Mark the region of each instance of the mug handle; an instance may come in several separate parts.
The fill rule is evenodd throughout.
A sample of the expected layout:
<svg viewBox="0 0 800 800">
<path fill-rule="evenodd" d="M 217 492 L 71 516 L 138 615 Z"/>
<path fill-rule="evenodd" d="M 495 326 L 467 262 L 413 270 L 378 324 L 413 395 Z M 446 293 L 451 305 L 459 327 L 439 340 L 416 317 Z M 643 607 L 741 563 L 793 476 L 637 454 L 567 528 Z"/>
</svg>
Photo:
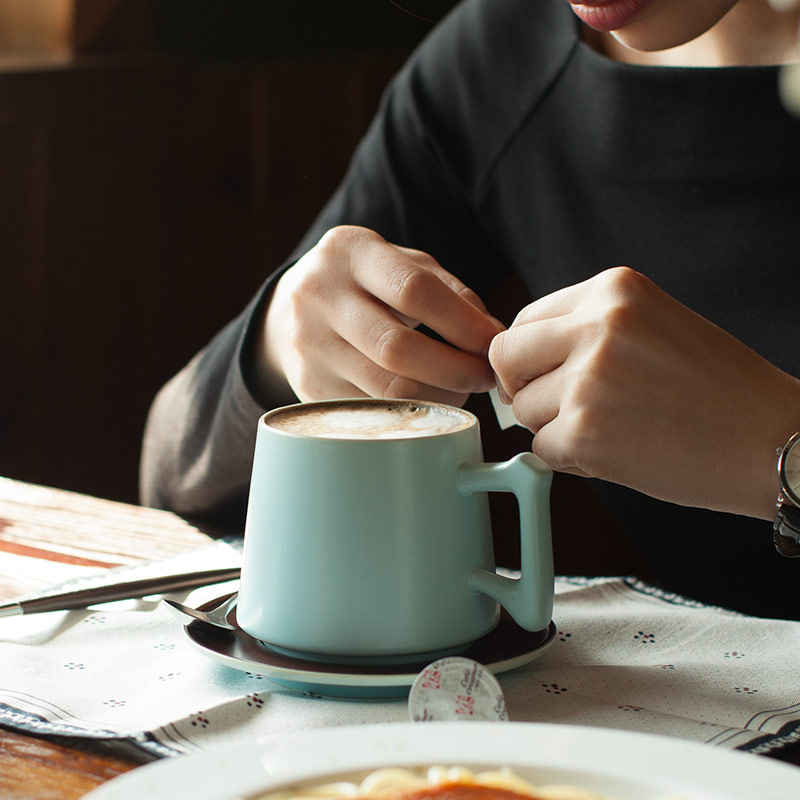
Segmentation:
<svg viewBox="0 0 800 800">
<path fill-rule="evenodd" d="M 458 468 L 457 484 L 460 494 L 467 495 L 480 491 L 509 491 L 515 495 L 519 506 L 521 553 L 521 578 L 508 578 L 478 567 L 474 569 L 469 579 L 470 587 L 487 595 L 500 603 L 520 626 L 530 631 L 544 630 L 551 623 L 553 608 L 554 574 L 550 520 L 549 494 L 552 481 L 552 472 L 542 460 L 532 453 L 522 453 L 505 462 L 495 463 L 464 463 Z"/>
</svg>

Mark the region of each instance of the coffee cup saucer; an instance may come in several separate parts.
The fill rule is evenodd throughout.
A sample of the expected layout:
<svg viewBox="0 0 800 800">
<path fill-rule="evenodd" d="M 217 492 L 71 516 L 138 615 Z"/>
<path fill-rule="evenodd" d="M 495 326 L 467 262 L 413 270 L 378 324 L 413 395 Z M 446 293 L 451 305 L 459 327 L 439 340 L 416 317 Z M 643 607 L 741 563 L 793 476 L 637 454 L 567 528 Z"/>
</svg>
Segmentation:
<svg viewBox="0 0 800 800">
<path fill-rule="evenodd" d="M 266 677 L 280 685 L 306 694 L 367 699 L 406 697 L 415 678 L 433 659 L 428 658 L 417 663 L 387 664 L 345 664 L 303 659 L 282 653 L 244 632 L 236 621 L 235 603 L 228 614 L 228 622 L 234 626 L 232 630 L 213 627 L 204 622 L 194 621 L 183 627 L 191 644 L 202 653 L 216 662 L 235 669 Z M 511 670 L 531 662 L 542 655 L 555 642 L 556 628 L 552 621 L 545 630 L 530 633 L 517 625 L 506 612 L 502 610 L 500 621 L 495 629 L 461 651 L 458 655 L 477 661 L 496 674 Z M 230 593 L 202 605 L 201 610 L 211 610 L 229 599 Z"/>
</svg>

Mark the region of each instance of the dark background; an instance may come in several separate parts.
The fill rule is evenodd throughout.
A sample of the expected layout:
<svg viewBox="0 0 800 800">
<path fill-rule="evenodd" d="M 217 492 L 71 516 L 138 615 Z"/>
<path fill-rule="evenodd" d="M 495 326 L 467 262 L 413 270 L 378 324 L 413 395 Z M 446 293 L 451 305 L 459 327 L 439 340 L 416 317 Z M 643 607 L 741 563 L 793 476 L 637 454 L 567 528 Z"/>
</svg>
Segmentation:
<svg viewBox="0 0 800 800">
<path fill-rule="evenodd" d="M 117 10 L 76 36 L 66 59 L 28 52 L 0 65 L 0 250 L 5 281 L 0 302 L 4 388 L 0 395 L 0 474 L 126 501 L 136 501 L 138 450 L 146 410 L 157 388 L 245 304 L 267 274 L 281 263 L 339 180 L 389 78 L 432 24 L 401 11 L 386 0 L 137 0 L 119 2 Z M 439 16 L 451 3 L 430 1 L 430 15 Z"/>
<path fill-rule="evenodd" d="M 441 18 L 454 0 L 405 0 L 406 13 L 386 0 L 75 0 L 70 29 L 53 33 L 46 21 L 0 20 L 0 251 L 4 279 L 0 297 L 0 475 L 136 503 L 139 448 L 147 408 L 157 389 L 243 307 L 266 276 L 283 261 L 341 177 L 352 150 L 370 120 L 385 84 L 433 24 L 417 17 Z M 615 544 L 602 533 L 611 526 L 578 480 L 559 478 L 554 493 L 554 527 L 566 529 L 557 546 L 571 557 L 565 571 L 589 572 L 620 571 Z M 522 430 L 501 434 L 484 425 L 486 456 L 494 461 L 530 447 L 530 435 Z M 516 528 L 514 503 L 500 498 L 492 508 L 504 527 Z M 476 399 L 473 409 L 487 411 L 486 399 Z M 22 46 L 8 35 L 22 30 Z"/>
<path fill-rule="evenodd" d="M 237 0 L 221 3 L 217 0 L 157 0 L 154 8 L 156 35 L 159 49 L 219 60 L 269 60 L 281 57 L 315 57 L 323 53 L 350 53 L 372 51 L 408 52 L 432 27 L 433 22 L 444 16 L 455 4 L 455 0 L 398 0 L 396 5 L 389 0 Z"/>
</svg>

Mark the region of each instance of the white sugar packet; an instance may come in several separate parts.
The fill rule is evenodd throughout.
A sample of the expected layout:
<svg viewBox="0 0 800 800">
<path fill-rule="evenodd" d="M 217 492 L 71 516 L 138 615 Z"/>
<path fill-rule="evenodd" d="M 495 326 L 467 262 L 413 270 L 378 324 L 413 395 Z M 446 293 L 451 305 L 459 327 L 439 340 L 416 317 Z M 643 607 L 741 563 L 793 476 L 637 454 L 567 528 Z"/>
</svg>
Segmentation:
<svg viewBox="0 0 800 800">
<path fill-rule="evenodd" d="M 502 402 L 497 388 L 494 388 L 489 391 L 489 395 L 499 426 L 503 431 L 515 425 L 525 428 L 516 418 L 514 414 L 513 407 Z"/>
</svg>

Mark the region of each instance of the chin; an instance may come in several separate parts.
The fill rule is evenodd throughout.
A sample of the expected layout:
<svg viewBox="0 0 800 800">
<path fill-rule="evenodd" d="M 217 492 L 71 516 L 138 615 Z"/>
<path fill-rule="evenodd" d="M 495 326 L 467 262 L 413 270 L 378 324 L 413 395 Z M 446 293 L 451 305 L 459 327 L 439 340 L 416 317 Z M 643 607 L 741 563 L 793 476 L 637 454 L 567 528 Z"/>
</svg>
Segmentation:
<svg viewBox="0 0 800 800">
<path fill-rule="evenodd" d="M 730 0 L 715 0 L 704 6 L 695 7 L 693 3 L 706 2 L 706 0 L 676 0 L 673 4 L 664 8 L 655 4 L 650 11 L 623 28 L 610 32 L 615 40 L 627 48 L 644 52 L 654 52 L 668 50 L 685 45 L 697 39 L 714 27 L 727 13 L 735 3 Z M 684 6 L 689 5 L 688 13 Z"/>
<path fill-rule="evenodd" d="M 656 31 L 650 30 L 639 32 L 632 30 L 631 27 L 611 32 L 611 36 L 621 45 L 630 50 L 649 53 L 669 50 L 688 43 L 696 38 L 705 31 L 700 31 L 692 35 L 670 35 L 670 31 Z"/>
</svg>

